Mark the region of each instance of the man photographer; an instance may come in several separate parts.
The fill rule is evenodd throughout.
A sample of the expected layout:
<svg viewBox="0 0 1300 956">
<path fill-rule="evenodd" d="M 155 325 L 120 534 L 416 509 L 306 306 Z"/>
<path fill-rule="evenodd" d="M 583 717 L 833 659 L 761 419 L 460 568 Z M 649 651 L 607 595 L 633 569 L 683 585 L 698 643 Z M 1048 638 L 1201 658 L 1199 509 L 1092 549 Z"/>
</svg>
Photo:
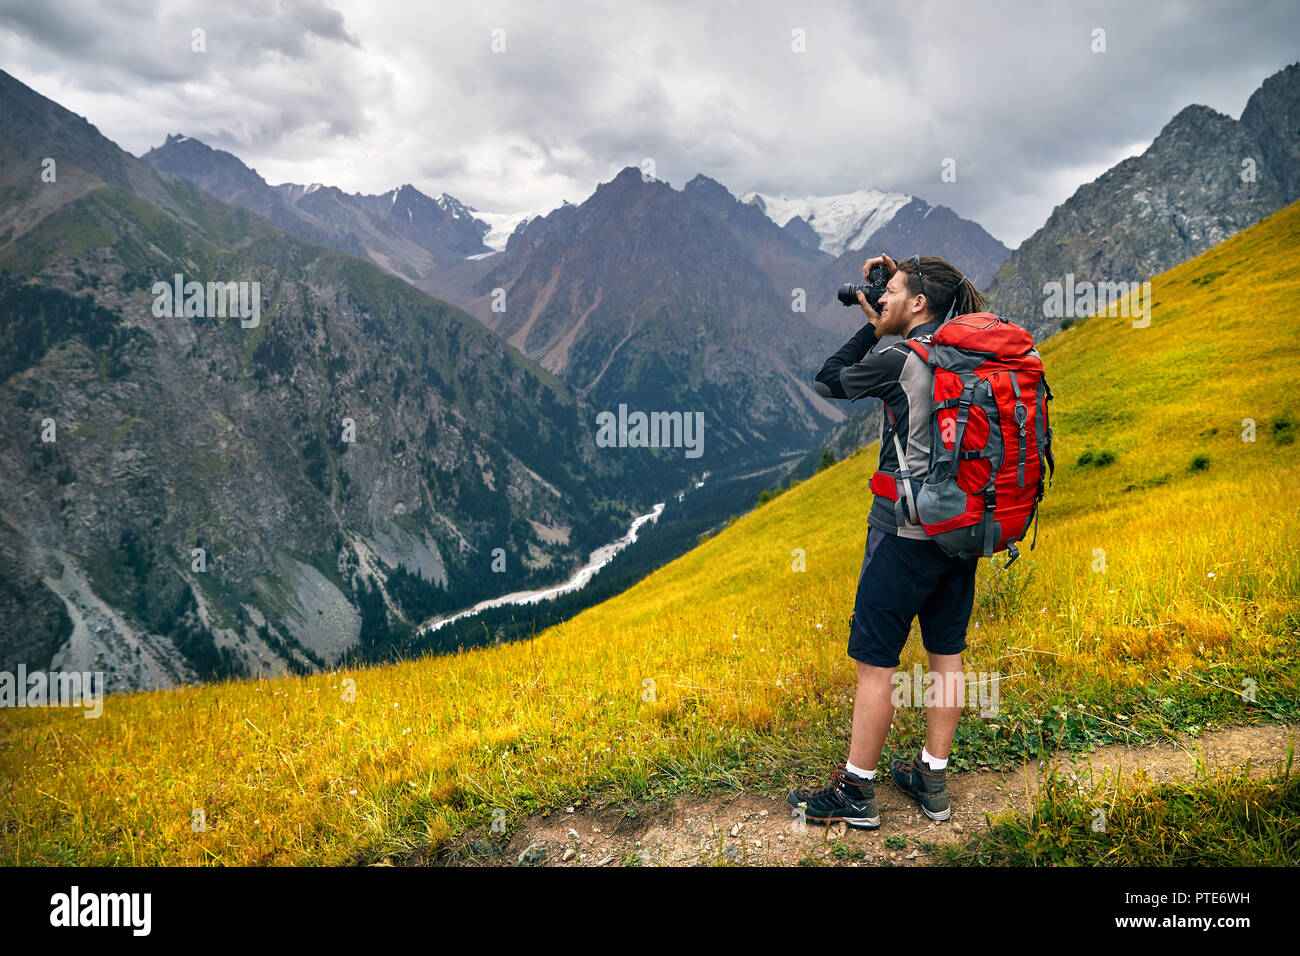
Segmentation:
<svg viewBox="0 0 1300 956">
<path fill-rule="evenodd" d="M 918 802 L 930 820 L 946 820 L 952 815 L 944 782 L 947 762 L 962 703 L 953 699 L 957 681 L 965 682 L 961 656 L 974 597 L 976 561 L 946 554 L 919 525 L 898 522 L 894 502 L 876 495 L 869 512 L 867 541 L 850 627 L 848 653 L 857 663 L 858 682 L 847 762 L 836 766 L 828 786 L 793 789 L 787 798 L 792 806 L 803 806 L 806 821 L 822 824 L 842 821 L 855 828 L 872 829 L 881 826 L 874 793 L 874 773 L 893 719 L 892 682 L 914 619 L 918 617 L 931 672 L 941 681 L 942 704 L 926 708 L 926 744 L 913 761 L 893 760 L 890 779 Z M 915 256 L 898 264 L 883 254 L 865 262 L 862 275 L 871 283 L 871 268 L 883 266 L 889 277 L 876 311 L 860 288 L 856 298 L 868 321 L 848 343 L 826 361 L 814 384 L 819 395 L 840 399 L 880 398 L 885 408 L 878 470 L 897 476 L 900 471 L 895 435 L 913 480 L 923 481 L 928 470 L 932 374 L 925 360 L 901 342 L 876 349 L 878 338 L 889 335 L 917 338 L 937 330 L 946 316 L 985 311 L 984 298 L 956 267 L 936 256 Z"/>
</svg>

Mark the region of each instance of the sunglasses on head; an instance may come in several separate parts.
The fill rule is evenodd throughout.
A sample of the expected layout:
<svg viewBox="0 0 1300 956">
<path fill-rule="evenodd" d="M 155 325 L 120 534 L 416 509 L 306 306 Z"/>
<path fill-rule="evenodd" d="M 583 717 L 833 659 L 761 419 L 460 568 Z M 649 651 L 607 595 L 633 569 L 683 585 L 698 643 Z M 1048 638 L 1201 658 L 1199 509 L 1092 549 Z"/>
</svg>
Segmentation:
<svg viewBox="0 0 1300 956">
<path fill-rule="evenodd" d="M 910 257 L 907 261 L 915 260 L 916 266 L 916 273 L 920 281 L 920 292 L 917 294 L 924 294 L 924 278 L 921 269 L 920 254 Z"/>
</svg>

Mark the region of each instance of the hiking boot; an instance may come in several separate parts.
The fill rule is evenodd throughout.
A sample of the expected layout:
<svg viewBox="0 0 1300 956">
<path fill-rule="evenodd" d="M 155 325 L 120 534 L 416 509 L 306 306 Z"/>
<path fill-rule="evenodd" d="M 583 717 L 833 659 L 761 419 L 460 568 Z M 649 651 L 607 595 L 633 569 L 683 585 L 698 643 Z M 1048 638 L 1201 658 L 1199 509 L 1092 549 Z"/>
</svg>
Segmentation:
<svg viewBox="0 0 1300 956">
<path fill-rule="evenodd" d="M 951 817 L 951 809 L 945 787 L 945 770 L 933 770 L 924 764 L 919 753 L 910 765 L 906 760 L 894 759 L 890 767 L 890 776 L 896 786 L 917 800 L 926 816 L 933 821 L 945 821 Z"/>
<path fill-rule="evenodd" d="M 875 829 L 881 826 L 871 780 L 851 774 L 844 763 L 839 763 L 828 786 L 800 788 L 791 791 L 787 799 L 792 807 L 804 807 L 804 817 L 807 822 L 822 825 L 843 821 L 849 826 L 860 829 Z"/>
</svg>

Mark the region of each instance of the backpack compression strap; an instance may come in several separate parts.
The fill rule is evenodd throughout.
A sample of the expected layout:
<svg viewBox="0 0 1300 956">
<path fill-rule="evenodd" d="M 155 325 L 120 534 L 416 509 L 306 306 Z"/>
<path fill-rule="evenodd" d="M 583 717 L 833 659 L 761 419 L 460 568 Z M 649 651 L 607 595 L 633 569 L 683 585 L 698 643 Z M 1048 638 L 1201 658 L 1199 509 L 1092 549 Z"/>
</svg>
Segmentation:
<svg viewBox="0 0 1300 956">
<path fill-rule="evenodd" d="M 917 512 L 912 492 L 910 475 L 896 431 L 891 434 L 899 461 L 900 480 L 902 482 L 910 519 L 919 522 L 919 516 Z"/>
</svg>

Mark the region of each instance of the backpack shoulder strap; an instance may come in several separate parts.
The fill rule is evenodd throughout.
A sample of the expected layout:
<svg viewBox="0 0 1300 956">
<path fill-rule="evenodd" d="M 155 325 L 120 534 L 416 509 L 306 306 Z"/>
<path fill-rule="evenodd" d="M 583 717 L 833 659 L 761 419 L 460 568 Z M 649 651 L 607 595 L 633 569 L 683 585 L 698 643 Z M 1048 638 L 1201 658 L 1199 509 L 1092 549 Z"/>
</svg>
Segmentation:
<svg viewBox="0 0 1300 956">
<path fill-rule="evenodd" d="M 929 354 L 932 338 L 931 334 L 926 334 L 913 339 L 905 339 L 899 344 L 906 347 L 917 354 L 920 358 L 928 363 L 929 358 Z"/>
</svg>

